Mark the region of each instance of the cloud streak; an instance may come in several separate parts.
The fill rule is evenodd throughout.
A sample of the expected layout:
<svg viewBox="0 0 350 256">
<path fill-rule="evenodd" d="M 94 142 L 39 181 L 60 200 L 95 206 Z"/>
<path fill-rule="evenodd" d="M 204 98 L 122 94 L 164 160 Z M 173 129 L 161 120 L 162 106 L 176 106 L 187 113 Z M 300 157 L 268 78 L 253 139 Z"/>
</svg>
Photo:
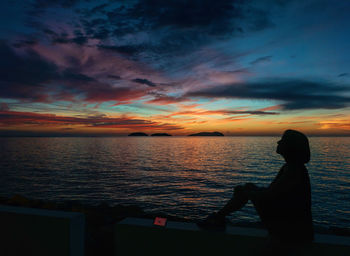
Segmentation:
<svg viewBox="0 0 350 256">
<path fill-rule="evenodd" d="M 181 52 L 191 52 L 201 46 L 214 41 L 241 35 L 247 32 L 262 30 L 271 27 L 272 23 L 270 19 L 268 10 L 254 1 L 242 0 L 219 0 L 215 1 L 207 0 L 181 0 L 167 0 L 111 1 L 104 3 L 97 1 L 48 1 L 36 0 L 32 7 L 31 23 L 34 28 L 44 31 L 52 43 L 75 43 L 83 46 L 93 40 L 100 40 L 99 47 L 124 54 L 131 55 L 147 52 L 152 54 L 171 55 Z M 45 28 L 38 20 L 55 8 L 75 9 L 73 25 L 76 29 L 70 33 L 60 33 L 49 28 Z M 280 6 L 272 1 L 273 6 Z M 129 39 L 132 34 L 132 40 Z"/>
<path fill-rule="evenodd" d="M 43 49 L 36 45 L 36 49 L 28 49 L 16 51 L 3 41 L 0 41 L 0 53 L 2 57 L 0 60 L 0 97 L 19 100 L 27 102 L 40 102 L 49 103 L 57 100 L 72 101 L 80 100 L 99 103 L 107 101 L 113 101 L 119 104 L 133 101 L 139 99 L 148 94 L 149 89 L 138 86 L 131 86 L 129 79 L 123 80 L 119 75 L 114 74 L 113 63 L 114 60 L 110 58 L 111 63 L 106 63 L 107 59 L 100 63 L 96 61 L 104 57 L 93 51 L 85 63 L 71 55 L 67 55 L 67 58 L 61 60 L 52 55 L 57 53 L 44 50 L 43 55 L 39 53 Z M 132 81 L 150 87 L 155 87 L 155 84 L 146 79 L 136 79 Z M 106 70 L 105 73 L 96 73 L 98 66 L 104 65 Z M 139 69 L 134 64 L 135 70 L 123 73 L 127 74 L 137 74 Z M 83 73 L 88 71 L 96 77 L 89 76 Z M 75 50 L 75 48 L 65 48 L 65 50 Z M 120 81 L 117 84 L 109 79 Z M 150 71 L 148 75 L 153 75 Z"/>
<path fill-rule="evenodd" d="M 228 85 L 218 86 L 213 87 L 187 93 L 187 97 L 223 98 L 242 99 L 272 100 L 281 101 L 280 107 L 285 110 L 321 109 L 339 109 L 344 108 L 350 105 L 350 97 L 345 95 L 350 92 L 350 87 L 346 85 L 341 85 L 325 82 L 317 82 L 305 80 L 287 79 L 271 79 L 263 81 L 257 82 L 236 83 Z"/>
<path fill-rule="evenodd" d="M 258 58 L 251 62 L 250 63 L 251 65 L 255 65 L 264 63 L 269 62 L 271 61 L 272 57 L 271 55 L 267 56 L 266 56 Z"/>
<path fill-rule="evenodd" d="M 153 87 L 157 86 L 156 84 L 151 81 L 150 81 L 146 79 L 137 78 L 132 80 L 132 81 L 136 83 L 148 85 L 148 86 Z"/>
<path fill-rule="evenodd" d="M 175 130 L 180 130 L 185 128 L 175 124 L 163 123 L 132 117 L 125 116 L 117 117 L 98 116 L 80 117 L 62 116 L 51 114 L 41 114 L 29 112 L 7 111 L 0 111 L 0 125 L 5 127 L 10 126 L 26 125 L 35 126 L 73 126 L 81 125 L 86 127 L 107 128 L 118 128 L 141 129 Z"/>
</svg>

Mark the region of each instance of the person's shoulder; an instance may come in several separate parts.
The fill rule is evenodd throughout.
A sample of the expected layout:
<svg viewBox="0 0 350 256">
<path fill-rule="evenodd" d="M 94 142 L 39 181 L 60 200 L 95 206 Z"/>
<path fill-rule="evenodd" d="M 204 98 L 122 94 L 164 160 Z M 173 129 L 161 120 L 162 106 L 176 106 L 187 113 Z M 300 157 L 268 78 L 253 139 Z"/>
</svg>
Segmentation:
<svg viewBox="0 0 350 256">
<path fill-rule="evenodd" d="M 290 178 L 295 178 L 300 177 L 301 174 L 305 172 L 304 171 L 305 167 L 303 166 L 295 165 L 285 164 L 283 167 L 283 175 Z"/>
<path fill-rule="evenodd" d="M 279 172 L 281 174 L 287 171 L 288 171 L 288 166 L 286 162 L 280 169 Z"/>
</svg>

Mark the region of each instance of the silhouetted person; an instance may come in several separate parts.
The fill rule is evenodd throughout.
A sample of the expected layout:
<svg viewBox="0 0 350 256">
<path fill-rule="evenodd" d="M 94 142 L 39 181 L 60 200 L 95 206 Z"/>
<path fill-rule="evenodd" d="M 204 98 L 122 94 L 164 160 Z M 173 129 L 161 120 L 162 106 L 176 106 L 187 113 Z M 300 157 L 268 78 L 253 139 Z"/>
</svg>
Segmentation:
<svg viewBox="0 0 350 256">
<path fill-rule="evenodd" d="M 225 216 L 242 208 L 250 199 L 253 204 L 263 223 L 268 230 L 270 238 L 270 242 L 265 251 L 265 255 L 272 255 L 286 253 L 291 249 L 300 248 L 311 243 L 314 235 L 313 230 L 311 210 L 311 190 L 308 172 L 304 164 L 310 161 L 310 151 L 307 137 L 298 131 L 288 130 L 283 133 L 282 139 L 278 143 L 276 152 L 284 157 L 286 162 L 282 167 L 272 182 L 267 188 L 259 187 L 252 183 L 248 183 L 243 186 L 236 186 L 232 197 L 226 205 L 219 211 L 211 215 L 203 222 L 198 225 L 203 226 L 225 225 Z"/>
</svg>

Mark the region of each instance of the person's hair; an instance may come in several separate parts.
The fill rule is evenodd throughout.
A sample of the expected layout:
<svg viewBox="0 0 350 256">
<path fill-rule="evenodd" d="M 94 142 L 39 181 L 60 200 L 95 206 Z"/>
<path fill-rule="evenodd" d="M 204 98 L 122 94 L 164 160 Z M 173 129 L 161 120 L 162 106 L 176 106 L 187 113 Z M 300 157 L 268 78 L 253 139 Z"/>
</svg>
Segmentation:
<svg viewBox="0 0 350 256">
<path fill-rule="evenodd" d="M 309 143 L 307 137 L 302 133 L 298 131 L 292 130 L 286 130 L 283 135 L 283 137 L 282 137 L 286 144 L 286 153 L 285 151 L 286 157 L 287 157 L 292 160 L 301 163 L 305 163 L 309 162 L 310 158 L 310 152 Z"/>
</svg>

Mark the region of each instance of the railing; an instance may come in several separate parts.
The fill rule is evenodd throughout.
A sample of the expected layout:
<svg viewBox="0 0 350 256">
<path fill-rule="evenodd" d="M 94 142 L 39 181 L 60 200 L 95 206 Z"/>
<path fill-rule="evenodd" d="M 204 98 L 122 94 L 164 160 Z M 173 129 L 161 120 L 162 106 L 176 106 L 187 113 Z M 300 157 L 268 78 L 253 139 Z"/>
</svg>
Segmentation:
<svg viewBox="0 0 350 256">
<path fill-rule="evenodd" d="M 228 226 L 224 232 L 200 230 L 195 223 L 175 222 L 169 221 L 165 227 L 153 225 L 153 219 L 128 218 L 114 225 L 114 254 L 118 256 L 131 255 L 201 255 L 243 255 L 247 256 L 260 254 L 268 242 L 266 230 L 261 229 Z M 79 213 L 47 210 L 0 205 L 0 256 L 10 256 L 21 255 L 84 256 L 84 229 L 85 221 L 84 214 Z M 350 237 L 319 234 L 315 234 L 315 240 L 312 246 L 301 255 L 314 255 L 350 256 Z"/>
<path fill-rule="evenodd" d="M 35 255 L 40 256 L 84 256 L 84 231 L 85 219 L 83 214 L 79 213 L 71 212 L 55 211 L 29 208 L 0 205 L 0 255 L 5 256 Z"/>
<path fill-rule="evenodd" d="M 234 255 L 238 256 L 243 255 L 260 255 L 268 241 L 266 230 L 253 228 L 231 227 L 227 227 L 225 232 L 221 232 L 207 231 L 199 229 L 194 223 L 168 222 L 166 227 L 156 227 L 151 219 L 128 218 L 115 225 L 115 255 L 121 256 L 124 255 L 181 255 Z M 315 240 L 311 247 L 304 251 L 301 255 L 315 255 L 350 256 L 350 237 L 346 237 L 330 235 L 315 234 Z"/>
</svg>

